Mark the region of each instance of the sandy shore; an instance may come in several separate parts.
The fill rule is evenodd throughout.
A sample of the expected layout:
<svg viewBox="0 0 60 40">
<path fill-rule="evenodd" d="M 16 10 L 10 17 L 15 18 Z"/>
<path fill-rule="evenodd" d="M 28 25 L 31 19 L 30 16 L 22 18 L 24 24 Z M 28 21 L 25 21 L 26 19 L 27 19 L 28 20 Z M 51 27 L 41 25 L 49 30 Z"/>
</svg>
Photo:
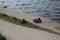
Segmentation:
<svg viewBox="0 0 60 40">
<path fill-rule="evenodd" d="M 3 13 L 7 14 L 7 15 L 16 17 L 20 19 L 23 19 L 24 18 L 28 21 L 34 24 L 42 27 L 47 28 L 49 29 L 60 33 L 60 30 L 56 30 L 55 27 L 59 27 L 60 29 L 60 24 L 57 23 L 51 20 L 44 17 L 33 15 L 26 13 L 21 12 L 23 11 L 18 10 L 18 11 L 13 9 L 5 8 L 2 7 L 4 6 L 0 6 L 0 12 Z M 33 19 L 38 18 L 40 17 L 43 23 L 39 24 L 34 23 L 33 20 Z"/>
<path fill-rule="evenodd" d="M 50 33 L 40 30 L 29 28 L 17 25 L 7 22 L 3 21 L 0 19 L 0 30 L 3 35 L 9 40 L 60 40 L 60 36 L 55 34 Z"/>
<path fill-rule="evenodd" d="M 9 39 L 7 40 L 60 40 L 60 35 L 58 35 L 50 33 L 40 30 L 29 28 L 21 26 L 16 25 L 11 23 L 0 20 L 0 30 L 2 33 L 3 34 Z M 3 13 L 7 14 L 7 15 L 16 17 L 20 19 L 23 19 L 24 18 L 28 21 L 36 25 L 49 29 L 57 32 L 60 33 L 60 30 L 56 30 L 55 27 L 60 27 L 60 24 L 57 23 L 51 20 L 40 16 L 33 15 L 26 13 L 21 12 L 23 11 L 18 11 L 13 9 L 5 8 L 2 7 L 4 6 L 0 6 L 0 12 Z M 34 23 L 32 20 L 36 18 L 40 18 L 39 17 L 41 18 L 43 23 L 39 24 Z"/>
</svg>

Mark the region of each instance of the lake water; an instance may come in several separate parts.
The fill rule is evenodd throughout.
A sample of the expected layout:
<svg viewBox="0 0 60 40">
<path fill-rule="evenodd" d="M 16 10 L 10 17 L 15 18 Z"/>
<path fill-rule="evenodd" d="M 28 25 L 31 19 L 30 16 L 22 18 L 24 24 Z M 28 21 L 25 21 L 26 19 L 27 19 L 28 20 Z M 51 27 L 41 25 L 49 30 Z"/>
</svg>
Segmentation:
<svg viewBox="0 0 60 40">
<path fill-rule="evenodd" d="M 56 19 L 54 18 L 58 19 L 58 22 L 60 22 L 60 0 L 0 0 L 0 4 L 4 5 L 5 7 L 5 5 L 9 7 L 7 8 L 18 9 L 16 10 L 21 10 L 26 13 L 30 13 L 35 15 L 42 16 L 53 19 Z M 55 9 L 56 9 L 56 10 L 55 11 Z"/>
</svg>

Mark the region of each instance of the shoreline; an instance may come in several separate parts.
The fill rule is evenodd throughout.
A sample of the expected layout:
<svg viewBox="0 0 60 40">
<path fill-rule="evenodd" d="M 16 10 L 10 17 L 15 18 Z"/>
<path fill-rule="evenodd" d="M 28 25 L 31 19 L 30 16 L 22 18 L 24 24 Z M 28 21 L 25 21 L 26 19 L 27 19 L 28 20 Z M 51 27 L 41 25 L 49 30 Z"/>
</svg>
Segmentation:
<svg viewBox="0 0 60 40">
<path fill-rule="evenodd" d="M 2 7 L 4 6 L 0 7 L 0 12 L 3 13 L 7 14 L 8 15 L 13 17 L 13 16 L 19 19 L 23 19 L 23 18 L 32 23 L 39 26 L 49 29 L 53 30 L 60 33 L 59 30 L 57 30 L 54 28 L 58 26 L 59 28 L 60 26 L 60 24 L 59 24 L 52 20 L 48 19 L 44 17 L 34 15 L 26 13 L 23 12 L 19 10 L 19 11 L 14 9 L 4 8 Z M 43 23 L 40 24 L 32 22 L 34 21 L 32 20 L 37 18 L 41 18 L 41 19 Z"/>
<path fill-rule="evenodd" d="M 58 35 L 60 35 L 60 33 L 54 31 L 40 26 L 33 24 L 28 21 L 23 21 L 26 23 L 22 23 L 22 20 L 18 19 L 19 18 L 9 16 L 3 13 L 4 14 L 0 13 L 0 19 L 3 19 L 1 20 L 6 21 L 14 24 L 19 25 L 26 27 L 35 29 L 40 30 L 41 30 L 51 33 Z M 60 30 L 59 28 L 56 29 L 59 29 Z M 18 21 L 17 22 L 17 20 L 18 20 Z M 41 23 L 40 22 L 40 24 L 41 24 Z"/>
<path fill-rule="evenodd" d="M 36 29 L 31 29 L 31 28 L 24 27 L 0 20 L 0 23 L 2 23 L 0 24 L 0 28 L 2 28 L 0 29 L 5 36 L 7 36 L 8 39 L 10 37 L 10 38 L 12 38 L 12 40 L 13 40 L 13 37 L 16 40 L 20 39 L 20 36 L 22 40 L 24 40 L 25 38 L 28 40 L 27 38 L 30 37 L 30 35 L 34 37 L 37 36 L 36 38 L 38 37 L 39 39 L 38 40 L 40 40 L 41 38 L 39 38 L 40 37 L 43 35 L 44 38 L 44 34 L 46 39 L 49 40 L 50 38 L 48 39 L 48 38 L 46 38 L 46 37 L 51 37 L 52 39 L 51 40 L 53 40 L 52 35 L 53 35 L 54 38 L 59 38 L 55 40 L 60 40 L 59 36 L 60 37 L 60 35 L 57 35 L 50 33 L 47 32 L 45 36 L 45 33 L 46 31 L 43 31 L 43 32 L 41 30 L 38 30 L 38 33 Z M 12 17 L 14 16 L 14 17 L 21 19 L 25 18 L 28 21 L 36 25 L 46 28 L 54 31 L 60 33 L 60 30 L 56 30 L 55 27 L 60 27 L 60 24 L 59 24 L 53 21 L 53 20 L 51 20 L 44 17 L 41 17 L 41 16 L 31 15 L 32 14 L 24 13 L 22 11 L 18 11 L 14 9 L 9 9 L 9 8 L 3 8 L 3 6 L 0 7 L 0 11 L 1 13 L 4 13 L 10 16 L 12 16 Z M 43 23 L 38 24 L 33 22 L 33 19 L 35 19 L 35 18 L 41 18 L 42 21 Z M 42 38 L 42 40 L 46 40 Z M 24 34 L 26 37 L 24 37 Z M 54 37 L 54 36 L 57 36 L 57 37 Z M 29 35 L 29 33 L 31 34 Z M 39 37 L 38 35 L 40 35 Z M 22 37 L 24 37 L 24 39 Z M 34 40 L 33 38 L 32 40 Z M 32 32 L 34 32 L 32 33 Z M 28 33 L 26 34 L 26 33 Z M 48 35 L 46 36 L 46 35 Z M 25 33 L 25 34 L 24 33 Z M 36 33 L 36 34 L 35 33 Z M 35 35 L 34 34 L 35 34 Z M 26 35 L 27 35 L 27 36 Z M 9 37 L 8 37 L 9 36 Z M 22 36 L 22 37 L 21 36 Z M 31 39 L 31 38 L 30 38 Z"/>
</svg>

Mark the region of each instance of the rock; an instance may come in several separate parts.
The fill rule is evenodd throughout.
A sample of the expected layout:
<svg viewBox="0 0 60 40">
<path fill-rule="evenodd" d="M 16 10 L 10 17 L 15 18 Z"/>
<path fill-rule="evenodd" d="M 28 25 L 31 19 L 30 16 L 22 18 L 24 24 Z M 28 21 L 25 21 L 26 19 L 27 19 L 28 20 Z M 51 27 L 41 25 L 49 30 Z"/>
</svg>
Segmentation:
<svg viewBox="0 0 60 40">
<path fill-rule="evenodd" d="M 42 23 L 41 19 L 39 18 L 37 19 L 32 20 L 36 23 Z"/>
<path fill-rule="evenodd" d="M 7 8 L 7 6 L 2 7 L 5 8 Z"/>
</svg>

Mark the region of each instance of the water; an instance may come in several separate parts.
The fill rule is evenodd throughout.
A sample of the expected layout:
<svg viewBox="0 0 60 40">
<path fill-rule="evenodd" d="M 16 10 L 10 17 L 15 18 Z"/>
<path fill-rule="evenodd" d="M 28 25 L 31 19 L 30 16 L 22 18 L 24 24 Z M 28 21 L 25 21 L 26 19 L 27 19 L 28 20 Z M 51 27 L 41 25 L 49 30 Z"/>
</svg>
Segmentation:
<svg viewBox="0 0 60 40">
<path fill-rule="evenodd" d="M 44 15 L 44 13 L 42 13 L 42 9 L 44 5 L 40 5 L 43 4 L 44 4 L 45 1 L 37 0 L 0 0 L 0 4 L 7 5 L 9 7 L 7 8 L 19 9 L 27 13 L 32 13 L 36 15 Z"/>
<path fill-rule="evenodd" d="M 16 10 L 21 10 L 26 13 L 30 13 L 35 15 L 42 16 L 56 20 L 58 20 L 59 23 L 60 21 L 60 0 L 0 0 L 0 4 L 4 5 L 5 7 L 5 5 L 9 7 L 7 8 L 18 9 Z"/>
</svg>

